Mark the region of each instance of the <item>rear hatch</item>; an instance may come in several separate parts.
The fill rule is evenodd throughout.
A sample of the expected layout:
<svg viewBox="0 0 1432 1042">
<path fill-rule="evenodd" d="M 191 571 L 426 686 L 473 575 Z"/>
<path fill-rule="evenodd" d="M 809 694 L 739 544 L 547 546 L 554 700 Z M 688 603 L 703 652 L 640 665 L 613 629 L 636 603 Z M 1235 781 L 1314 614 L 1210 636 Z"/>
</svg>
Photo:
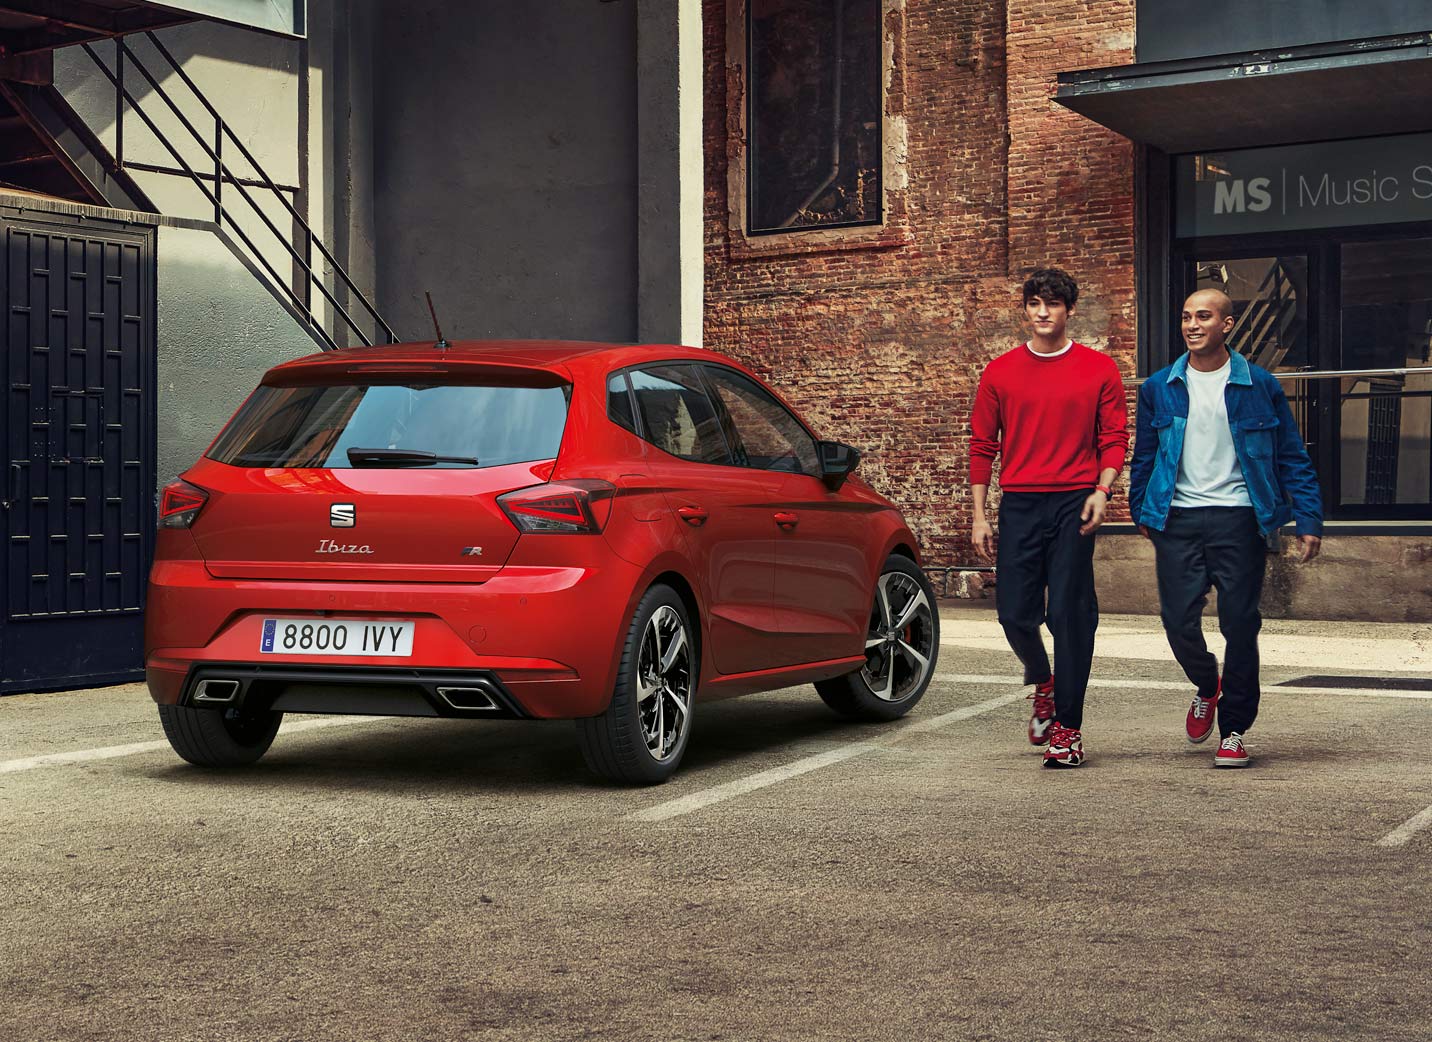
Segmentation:
<svg viewBox="0 0 1432 1042">
<path fill-rule="evenodd" d="M 571 388 L 559 372 L 518 367 L 465 365 L 404 372 L 401 366 L 342 368 L 331 365 L 270 374 L 185 479 L 208 492 L 208 501 L 190 528 L 211 575 L 229 578 L 419 582 L 483 581 L 502 569 L 520 534 L 495 501 L 501 493 L 543 482 L 560 448 Z"/>
</svg>

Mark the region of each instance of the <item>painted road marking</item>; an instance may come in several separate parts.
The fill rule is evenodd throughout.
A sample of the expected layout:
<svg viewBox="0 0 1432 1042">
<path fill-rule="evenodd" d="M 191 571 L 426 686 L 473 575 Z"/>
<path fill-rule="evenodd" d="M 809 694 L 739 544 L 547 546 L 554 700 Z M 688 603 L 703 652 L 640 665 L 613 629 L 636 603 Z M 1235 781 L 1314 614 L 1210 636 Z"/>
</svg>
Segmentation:
<svg viewBox="0 0 1432 1042">
<path fill-rule="evenodd" d="M 1367 688 L 1338 688 L 1284 686 L 1279 685 L 1262 688 L 1262 696 L 1285 693 L 1303 695 L 1331 695 L 1420 700 L 1432 700 L 1432 692 L 1395 691 Z M 1091 678 L 1088 683 L 1089 688 L 1135 689 L 1166 690 L 1192 692 L 1192 685 L 1184 681 L 1126 680 Z M 993 686 L 1022 685 L 1022 680 L 1006 675 L 982 675 L 936 674 L 935 680 Z"/>
<path fill-rule="evenodd" d="M 1406 844 L 1416 833 L 1432 824 L 1432 807 L 1431 805 L 1409 819 L 1400 826 L 1377 841 L 1376 845 L 1384 847 L 1400 847 Z"/>
<path fill-rule="evenodd" d="M 628 815 L 628 819 L 648 822 L 661 821 L 685 814 L 858 756 L 882 750 L 905 733 L 930 731 L 1004 707 L 1025 697 L 1021 691 L 955 710 L 901 727 L 882 742 L 859 742 L 802 758 L 791 763 L 656 805 Z"/>
<path fill-rule="evenodd" d="M 162 740 L 49 754 L 0 762 L 0 773 L 12 773 L 46 767 L 117 758 L 160 750 L 171 750 L 168 740 Z M 284 735 L 321 728 L 379 721 L 388 718 L 369 716 L 334 716 L 315 720 L 286 722 L 282 725 L 279 734 Z"/>
</svg>

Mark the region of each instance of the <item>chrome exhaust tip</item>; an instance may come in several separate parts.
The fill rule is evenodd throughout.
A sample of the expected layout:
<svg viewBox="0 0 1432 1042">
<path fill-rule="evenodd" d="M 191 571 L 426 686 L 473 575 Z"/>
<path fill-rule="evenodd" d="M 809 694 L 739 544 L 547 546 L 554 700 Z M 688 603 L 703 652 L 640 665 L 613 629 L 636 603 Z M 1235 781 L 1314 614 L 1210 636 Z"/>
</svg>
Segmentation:
<svg viewBox="0 0 1432 1042">
<path fill-rule="evenodd" d="M 440 686 L 436 688 L 437 693 L 449 707 L 461 711 L 499 711 L 500 708 L 487 691 L 479 687 Z"/>
<path fill-rule="evenodd" d="M 231 679 L 205 679 L 197 683 L 191 701 L 197 705 L 222 705 L 232 703 L 238 695 L 239 681 Z"/>
</svg>

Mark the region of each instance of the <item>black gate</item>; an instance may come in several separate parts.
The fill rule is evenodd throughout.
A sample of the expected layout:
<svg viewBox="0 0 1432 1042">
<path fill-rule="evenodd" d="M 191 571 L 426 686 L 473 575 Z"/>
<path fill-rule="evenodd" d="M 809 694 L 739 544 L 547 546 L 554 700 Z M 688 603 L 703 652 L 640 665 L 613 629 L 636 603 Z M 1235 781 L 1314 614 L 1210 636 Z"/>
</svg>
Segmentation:
<svg viewBox="0 0 1432 1042">
<path fill-rule="evenodd" d="M 4 614 L 0 637 L 0 693 L 70 688 L 141 678 L 143 605 L 154 528 L 154 232 L 79 218 L 20 219 L 0 214 L 4 237 L 3 302 L 5 317 L 3 423 L 6 469 L 0 524 L 5 543 L 0 578 Z"/>
</svg>

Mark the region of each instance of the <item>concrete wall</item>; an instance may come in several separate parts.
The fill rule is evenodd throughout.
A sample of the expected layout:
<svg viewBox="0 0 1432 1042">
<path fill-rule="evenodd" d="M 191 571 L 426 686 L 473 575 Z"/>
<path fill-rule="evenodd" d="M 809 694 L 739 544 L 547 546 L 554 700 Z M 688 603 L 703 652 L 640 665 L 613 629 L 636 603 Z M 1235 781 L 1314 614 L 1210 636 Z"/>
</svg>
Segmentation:
<svg viewBox="0 0 1432 1042">
<path fill-rule="evenodd" d="M 422 293 L 430 289 L 447 337 L 525 336 L 630 340 L 637 335 L 637 4 L 633 1 L 553 0 L 521 5 L 495 0 L 456 4 L 436 0 L 388 1 L 378 7 L 373 60 L 374 180 L 379 302 L 401 338 L 427 338 L 433 329 Z"/>
<path fill-rule="evenodd" d="M 1299 563 L 1295 539 L 1284 537 L 1281 554 L 1269 558 L 1261 610 L 1270 618 L 1335 619 L 1394 622 L 1425 622 L 1432 618 L 1432 536 L 1339 535 L 1334 526 L 1325 531 L 1320 556 L 1311 563 Z M 1101 610 L 1113 613 L 1155 614 L 1159 611 L 1152 544 L 1138 534 L 1101 533 L 1096 554 L 1096 577 Z M 1213 595 L 1206 614 L 1215 614 L 1217 595 Z"/>
<path fill-rule="evenodd" d="M 157 478 L 160 486 L 193 463 L 256 384 L 265 370 L 283 360 L 318 351 L 317 345 L 290 314 L 275 303 L 271 294 L 225 242 L 209 228 L 160 226 L 157 247 Z"/>
</svg>

